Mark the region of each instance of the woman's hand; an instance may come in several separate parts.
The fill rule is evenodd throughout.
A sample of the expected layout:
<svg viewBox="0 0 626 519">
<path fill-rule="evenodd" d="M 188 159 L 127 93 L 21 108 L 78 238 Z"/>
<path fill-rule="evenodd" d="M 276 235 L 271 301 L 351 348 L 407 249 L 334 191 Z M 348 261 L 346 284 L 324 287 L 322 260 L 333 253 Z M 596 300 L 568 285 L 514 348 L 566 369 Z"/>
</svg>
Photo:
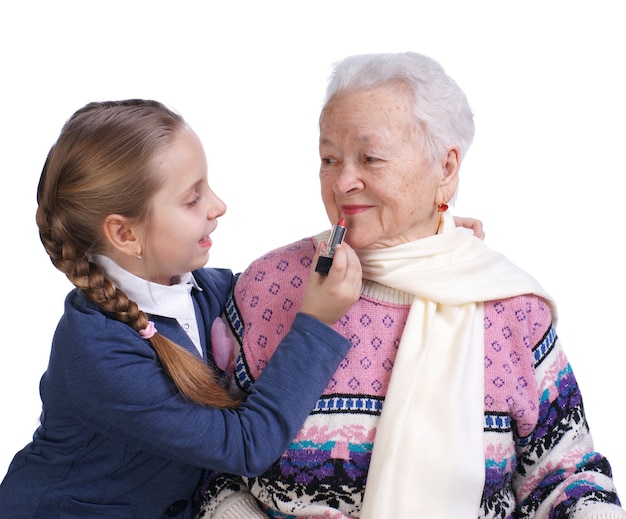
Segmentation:
<svg viewBox="0 0 626 519">
<path fill-rule="evenodd" d="M 318 319 L 329 326 L 334 325 L 353 305 L 359 299 L 362 281 L 362 274 L 360 262 L 355 252 L 348 244 L 344 242 L 335 248 L 332 266 L 327 276 L 318 274 L 315 269 L 320 252 L 324 247 L 324 243 L 320 243 L 314 256 L 303 300 L 300 311 Z"/>
</svg>

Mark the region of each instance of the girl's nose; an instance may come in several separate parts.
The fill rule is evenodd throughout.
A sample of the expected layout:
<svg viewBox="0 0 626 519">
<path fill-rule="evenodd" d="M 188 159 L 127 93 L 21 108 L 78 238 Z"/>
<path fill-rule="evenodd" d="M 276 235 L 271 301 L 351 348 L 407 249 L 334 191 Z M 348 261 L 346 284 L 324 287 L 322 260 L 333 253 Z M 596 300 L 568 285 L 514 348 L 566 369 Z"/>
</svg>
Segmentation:
<svg viewBox="0 0 626 519">
<path fill-rule="evenodd" d="M 226 211 L 226 204 L 212 191 L 210 191 L 209 201 L 210 200 L 207 216 L 209 220 L 215 219 L 224 215 Z"/>
</svg>

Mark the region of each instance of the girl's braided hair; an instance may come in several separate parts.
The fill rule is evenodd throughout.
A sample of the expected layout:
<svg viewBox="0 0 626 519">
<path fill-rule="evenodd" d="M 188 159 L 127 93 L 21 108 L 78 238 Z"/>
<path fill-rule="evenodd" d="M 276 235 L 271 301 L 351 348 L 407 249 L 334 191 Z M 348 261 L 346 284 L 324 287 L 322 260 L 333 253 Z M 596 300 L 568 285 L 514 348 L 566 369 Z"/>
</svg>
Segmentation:
<svg viewBox="0 0 626 519">
<path fill-rule="evenodd" d="M 65 124 L 58 139 L 48 154 L 38 186 L 36 220 L 43 245 L 55 267 L 59 270 L 92 301 L 101 307 L 113 317 L 139 331 L 148 326 L 148 318 L 124 292 L 115 286 L 100 267 L 89 260 L 90 255 L 104 252 L 105 241 L 103 223 L 108 215 L 119 214 L 145 223 L 150 216 L 150 200 L 161 186 L 162 180 L 155 167 L 153 159 L 157 153 L 167 147 L 186 124 L 182 117 L 155 100 L 132 100 L 90 103 L 77 111 Z M 148 340 L 165 370 L 182 394 L 190 400 L 205 405 L 223 408 L 236 407 L 239 403 L 231 398 L 220 383 L 216 372 L 205 363 L 180 346 L 158 333 Z"/>
</svg>

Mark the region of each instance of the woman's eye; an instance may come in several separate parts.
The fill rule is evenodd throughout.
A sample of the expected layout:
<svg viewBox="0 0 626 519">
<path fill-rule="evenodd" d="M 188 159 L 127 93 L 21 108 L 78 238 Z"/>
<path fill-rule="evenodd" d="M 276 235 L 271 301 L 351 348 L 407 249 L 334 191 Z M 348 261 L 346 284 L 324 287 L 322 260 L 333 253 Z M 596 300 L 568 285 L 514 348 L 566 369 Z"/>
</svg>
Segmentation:
<svg viewBox="0 0 626 519">
<path fill-rule="evenodd" d="M 367 157 L 364 157 L 365 162 L 370 163 L 372 163 L 378 161 L 379 159 L 375 157 L 369 156 L 365 156 Z"/>
</svg>

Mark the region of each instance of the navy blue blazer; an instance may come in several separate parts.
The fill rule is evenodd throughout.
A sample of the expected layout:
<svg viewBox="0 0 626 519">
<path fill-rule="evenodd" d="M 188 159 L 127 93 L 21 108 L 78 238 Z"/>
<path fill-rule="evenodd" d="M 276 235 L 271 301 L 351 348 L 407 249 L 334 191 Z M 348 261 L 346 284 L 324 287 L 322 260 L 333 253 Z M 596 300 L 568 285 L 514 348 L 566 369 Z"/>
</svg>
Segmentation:
<svg viewBox="0 0 626 519">
<path fill-rule="evenodd" d="M 48 368 L 39 384 L 42 401 L 41 423 L 30 443 L 16 455 L 0 487 L 0 516 L 4 519 L 75 519 L 104 518 L 125 519 L 192 518 L 192 497 L 204 468 L 250 476 L 261 474 L 280 456 L 299 429 L 349 348 L 349 342 L 315 319 L 299 313 L 292 330 L 272 358 L 245 402 L 236 410 L 217 410 L 185 401 L 162 370 L 154 350 L 132 328 L 110 317 L 76 288 L 66 298 L 65 311 L 54 335 Z M 236 279 L 230 270 L 203 269 L 193 273 L 203 291 L 193 290 L 202 340 L 211 358 L 207 340 L 211 324 L 220 313 Z M 153 316 L 158 331 L 196 354 L 197 350 L 176 320 Z"/>
</svg>

